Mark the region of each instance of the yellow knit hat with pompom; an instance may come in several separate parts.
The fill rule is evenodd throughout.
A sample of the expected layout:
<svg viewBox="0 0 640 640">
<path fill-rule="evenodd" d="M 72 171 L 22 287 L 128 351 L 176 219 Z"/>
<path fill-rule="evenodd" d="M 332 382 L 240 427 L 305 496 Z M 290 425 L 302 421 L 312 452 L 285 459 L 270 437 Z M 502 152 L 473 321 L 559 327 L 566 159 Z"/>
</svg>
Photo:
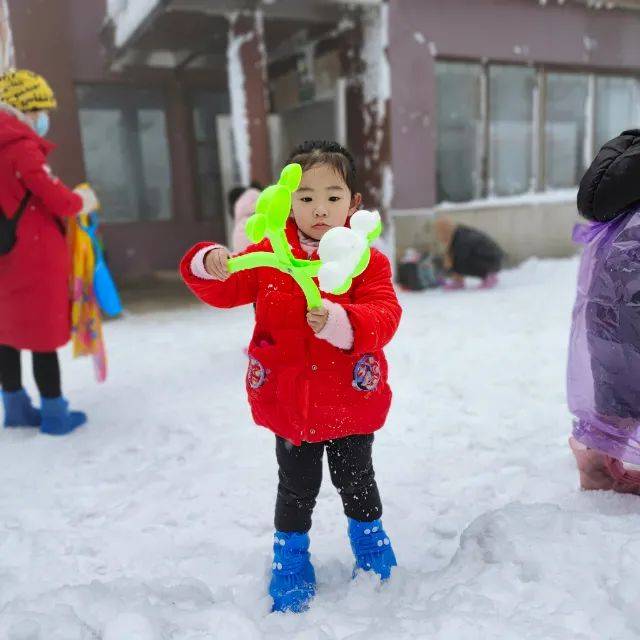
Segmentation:
<svg viewBox="0 0 640 640">
<path fill-rule="evenodd" d="M 26 70 L 11 70 L 0 76 L 0 100 L 23 112 L 56 109 L 57 103 L 53 91 L 45 79 L 36 73 Z"/>
</svg>

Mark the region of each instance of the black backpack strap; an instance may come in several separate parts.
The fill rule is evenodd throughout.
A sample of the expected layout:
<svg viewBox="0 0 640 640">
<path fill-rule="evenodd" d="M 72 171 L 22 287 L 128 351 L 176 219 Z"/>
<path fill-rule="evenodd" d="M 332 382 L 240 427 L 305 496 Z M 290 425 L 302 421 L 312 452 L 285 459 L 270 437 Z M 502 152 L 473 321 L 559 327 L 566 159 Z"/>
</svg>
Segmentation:
<svg viewBox="0 0 640 640">
<path fill-rule="evenodd" d="M 64 222 L 59 217 L 55 216 L 54 221 L 60 232 L 65 237 L 67 233 L 67 229 Z"/>
<path fill-rule="evenodd" d="M 13 220 L 16 227 L 25 210 L 32 194 L 28 189 L 24 195 L 14 215 Z"/>
<path fill-rule="evenodd" d="M 16 211 L 12 220 L 14 227 L 16 227 L 25 211 L 32 194 L 31 191 L 27 190 L 24 195 Z M 55 216 L 54 221 L 60 232 L 64 236 L 66 236 L 66 228 L 62 220 Z"/>
</svg>

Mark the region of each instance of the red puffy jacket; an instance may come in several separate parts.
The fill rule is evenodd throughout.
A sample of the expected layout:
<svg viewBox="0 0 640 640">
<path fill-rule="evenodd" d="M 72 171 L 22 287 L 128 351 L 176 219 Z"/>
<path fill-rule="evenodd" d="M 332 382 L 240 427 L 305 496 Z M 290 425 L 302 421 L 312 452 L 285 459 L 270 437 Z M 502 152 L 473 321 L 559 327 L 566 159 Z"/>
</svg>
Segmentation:
<svg viewBox="0 0 640 640">
<path fill-rule="evenodd" d="M 45 158 L 53 148 L 52 144 L 38 136 L 29 125 L 5 110 L 0 110 L 0 207 L 7 217 L 13 217 L 27 189 L 33 194 L 17 228 L 17 242 L 9 254 L 0 257 L 0 344 L 27 350 L 49 352 L 63 345 L 70 339 L 70 293 L 69 289 L 70 259 L 66 240 L 60 225 L 60 218 L 78 213 L 82 206 L 82 200 L 51 174 Z"/>
<path fill-rule="evenodd" d="M 343 305 L 353 328 L 354 342 L 351 350 L 343 351 L 316 337 L 306 320 L 306 300 L 301 290 L 292 277 L 275 269 L 265 267 L 238 272 L 224 282 L 201 279 L 191 273 L 191 262 L 194 255 L 209 243 L 199 243 L 187 253 L 181 263 L 182 278 L 197 297 L 213 306 L 227 308 L 256 302 L 256 324 L 250 345 L 246 387 L 254 421 L 298 446 L 302 441 L 315 442 L 374 432 L 383 426 L 390 406 L 392 394 L 387 381 L 387 363 L 382 349 L 395 334 L 402 312 L 393 287 L 389 262 L 383 254 L 372 248 L 370 263 L 364 273 L 354 279 L 352 286 L 345 294 L 337 296 L 322 293 L 325 298 Z M 296 225 L 290 221 L 286 232 L 295 258 L 309 258 L 300 245 Z M 248 248 L 245 252 L 270 250 L 270 242 L 266 241 Z"/>
</svg>

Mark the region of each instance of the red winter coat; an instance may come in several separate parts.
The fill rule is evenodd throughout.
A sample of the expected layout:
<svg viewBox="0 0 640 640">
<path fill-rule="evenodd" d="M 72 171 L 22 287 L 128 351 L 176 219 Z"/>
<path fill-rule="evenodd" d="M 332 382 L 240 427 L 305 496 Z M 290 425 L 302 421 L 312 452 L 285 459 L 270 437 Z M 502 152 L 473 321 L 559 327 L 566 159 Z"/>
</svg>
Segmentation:
<svg viewBox="0 0 640 640">
<path fill-rule="evenodd" d="M 51 174 L 46 162 L 46 156 L 54 148 L 52 144 L 38 136 L 30 126 L 5 110 L 0 112 L 0 207 L 7 217 L 13 217 L 27 188 L 33 194 L 17 228 L 17 242 L 9 254 L 0 257 L 0 344 L 35 351 L 52 351 L 68 342 L 70 335 L 70 297 L 69 292 L 70 258 L 66 241 L 60 226 L 60 218 L 78 213 L 82 206 L 82 200 Z"/>
<path fill-rule="evenodd" d="M 353 328 L 354 342 L 352 350 L 344 351 L 317 337 L 306 322 L 306 300 L 300 288 L 291 276 L 271 268 L 258 268 L 235 273 L 225 282 L 200 279 L 191 272 L 191 259 L 207 242 L 192 247 L 181 262 L 182 277 L 198 298 L 213 306 L 226 308 L 256 302 L 256 323 L 249 349 L 250 360 L 246 378 L 246 387 L 254 421 L 298 446 L 302 441 L 319 442 L 351 435 L 372 433 L 383 426 L 391 403 L 391 391 L 387 381 L 387 363 L 382 349 L 391 340 L 399 324 L 401 310 L 392 283 L 389 262 L 380 252 L 372 248 L 370 264 L 363 274 L 354 279 L 352 286 L 344 295 L 321 294 L 326 298 L 343 305 Z M 306 259 L 307 255 L 300 245 L 296 225 L 290 222 L 286 233 L 295 257 Z M 270 249 L 270 243 L 266 241 L 247 249 L 244 253 Z"/>
</svg>

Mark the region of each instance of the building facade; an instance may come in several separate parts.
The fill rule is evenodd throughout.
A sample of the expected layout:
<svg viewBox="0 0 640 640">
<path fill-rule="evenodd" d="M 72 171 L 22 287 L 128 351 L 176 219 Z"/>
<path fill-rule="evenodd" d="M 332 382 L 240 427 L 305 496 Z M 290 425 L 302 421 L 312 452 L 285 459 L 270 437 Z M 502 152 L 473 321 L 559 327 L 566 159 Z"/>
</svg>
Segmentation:
<svg viewBox="0 0 640 640">
<path fill-rule="evenodd" d="M 585 2 L 564 0 L 187 0 L 7 0 L 8 16 L 16 66 L 35 69 L 50 80 L 61 105 L 53 120 L 52 139 L 59 144 L 52 163 L 55 171 L 70 184 L 89 179 L 103 202 L 104 233 L 113 270 L 121 278 L 174 269 L 184 249 L 199 238 L 225 242 L 231 226 L 225 192 L 237 184 L 272 181 L 293 145 L 312 137 L 333 138 L 349 146 L 356 156 L 366 205 L 383 209 L 390 241 L 399 253 L 410 246 L 429 246 L 432 219 L 443 214 L 492 232 L 516 262 L 530 256 L 559 256 L 571 254 L 570 229 L 575 220 L 575 189 L 582 173 L 600 144 L 625 129 L 640 125 L 640 15 L 631 2 Z"/>
<path fill-rule="evenodd" d="M 640 96 L 638 87 L 640 22 L 639 3 L 556 0 L 453 0 L 430 2 L 402 1 L 390 4 L 391 132 L 397 243 L 401 247 L 425 240 L 424 209 L 481 227 L 499 239 L 515 262 L 531 256 L 565 256 L 575 251 L 569 237 L 576 218 L 575 195 L 579 179 L 600 146 L 619 132 L 640 125 Z M 408 76 L 420 78 L 420 82 L 409 83 Z"/>
</svg>

